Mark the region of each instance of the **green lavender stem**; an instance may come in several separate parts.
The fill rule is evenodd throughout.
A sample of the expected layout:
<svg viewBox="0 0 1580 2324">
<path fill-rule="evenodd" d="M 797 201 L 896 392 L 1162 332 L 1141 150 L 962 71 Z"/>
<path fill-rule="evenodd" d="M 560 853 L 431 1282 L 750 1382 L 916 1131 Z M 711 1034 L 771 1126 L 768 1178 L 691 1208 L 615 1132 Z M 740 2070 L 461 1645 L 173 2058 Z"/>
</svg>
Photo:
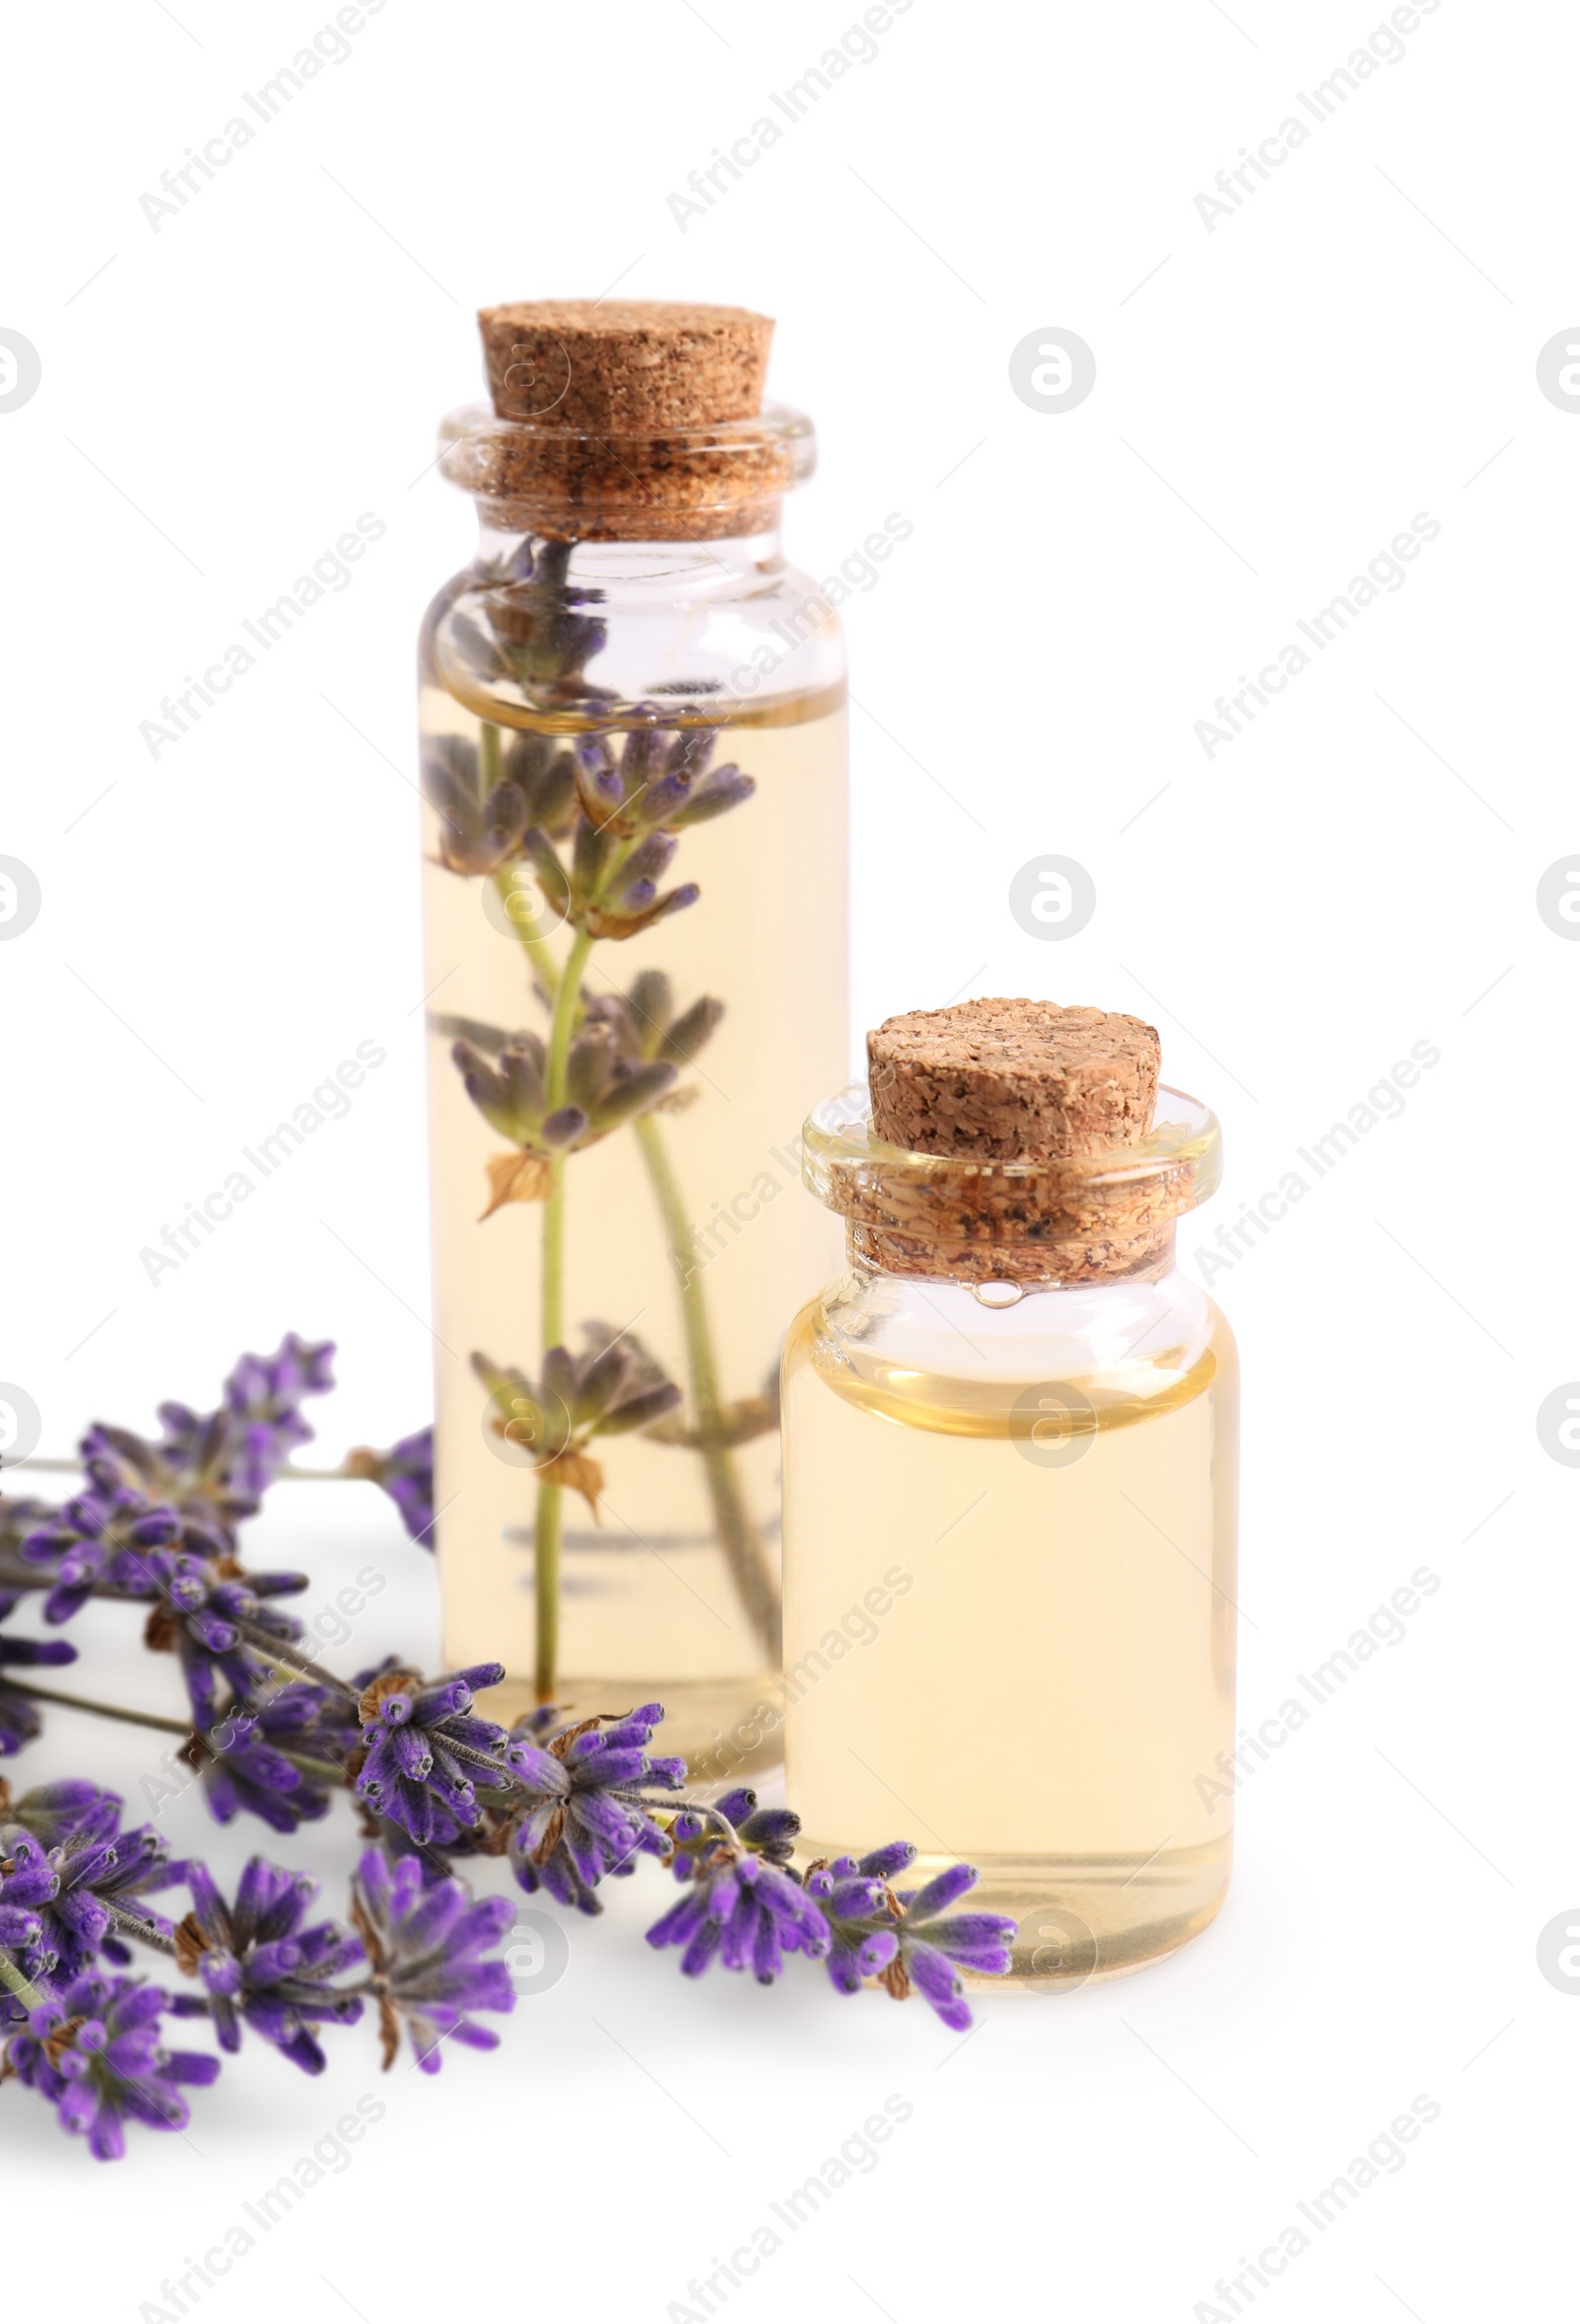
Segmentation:
<svg viewBox="0 0 1580 2324">
<path fill-rule="evenodd" d="M 31 2013 L 43 2007 L 47 1998 L 24 1974 L 5 1950 L 0 1947 L 0 1978 L 15 1997 L 22 2001 Z"/>
<path fill-rule="evenodd" d="M 109 1704 L 64 1691 L 41 1687 L 13 1677 L 8 1682 L 14 1690 L 38 1701 L 122 1722 L 139 1725 L 161 1732 L 190 1738 L 194 1732 L 192 1721 L 182 1721 L 127 1707 Z"/>
<path fill-rule="evenodd" d="M 777 1664 L 780 1652 L 781 1605 L 759 1532 L 750 1515 L 732 1447 L 722 1440 L 722 1407 L 712 1334 L 697 1269 L 684 1273 L 679 1291 L 694 1427 L 703 1440 L 700 1449 L 718 1534 L 739 1592 L 771 1666 Z M 650 1114 L 638 1120 L 635 1128 L 672 1250 L 683 1253 L 690 1241 L 689 1223 L 657 1119 Z"/>
<path fill-rule="evenodd" d="M 552 1700 L 557 1676 L 563 1487 L 545 1480 L 539 1482 L 534 1529 L 535 1573 L 535 1688 L 540 1701 Z M 566 1156 L 560 1151 L 550 1159 L 550 1189 L 545 1205 L 542 1250 L 541 1342 L 543 1353 L 564 1342 L 564 1267 Z M 583 977 L 593 940 L 585 929 L 578 931 L 557 985 L 545 1069 L 547 1107 L 550 1112 L 565 1104 L 570 1041 Z"/>
</svg>

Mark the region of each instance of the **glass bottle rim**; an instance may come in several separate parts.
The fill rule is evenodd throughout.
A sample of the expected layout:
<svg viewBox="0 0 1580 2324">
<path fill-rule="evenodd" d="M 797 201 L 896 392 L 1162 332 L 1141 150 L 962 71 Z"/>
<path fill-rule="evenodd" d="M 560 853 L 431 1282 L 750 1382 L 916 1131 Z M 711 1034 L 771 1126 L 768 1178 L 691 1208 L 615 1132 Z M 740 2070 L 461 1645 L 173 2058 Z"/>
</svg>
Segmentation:
<svg viewBox="0 0 1580 2324">
<path fill-rule="evenodd" d="M 755 417 L 646 431 L 597 431 L 554 426 L 552 409 L 530 420 L 502 419 L 487 402 L 470 403 L 449 412 L 440 423 L 438 468 L 447 481 L 477 498 L 518 497 L 501 490 L 500 475 L 533 454 L 550 461 L 592 443 L 614 464 L 627 457 L 638 474 L 651 466 L 656 448 L 671 471 L 694 470 L 719 482 L 714 506 L 724 507 L 737 496 L 760 504 L 769 484 L 774 498 L 807 482 L 816 468 L 816 430 L 810 417 L 788 405 L 769 401 Z M 731 487 L 731 467 L 742 470 L 742 485 Z"/>
<path fill-rule="evenodd" d="M 1159 1085 L 1150 1130 L 1136 1143 L 1055 1160 L 980 1161 L 913 1151 L 887 1143 L 874 1132 L 868 1084 L 857 1080 L 814 1110 L 803 1127 L 803 1182 L 830 1208 L 850 1218 L 869 1218 L 873 1198 L 903 1197 L 911 1210 L 930 1201 L 946 1207 L 969 1189 L 974 1204 L 1000 1184 L 1006 1194 L 1063 1205 L 1074 1196 L 1101 1204 L 1105 1194 L 1129 1203 L 1145 1198 L 1153 1217 L 1179 1216 L 1201 1205 L 1220 1188 L 1223 1172 L 1223 1141 L 1220 1121 L 1202 1101 L 1169 1085 Z"/>
</svg>

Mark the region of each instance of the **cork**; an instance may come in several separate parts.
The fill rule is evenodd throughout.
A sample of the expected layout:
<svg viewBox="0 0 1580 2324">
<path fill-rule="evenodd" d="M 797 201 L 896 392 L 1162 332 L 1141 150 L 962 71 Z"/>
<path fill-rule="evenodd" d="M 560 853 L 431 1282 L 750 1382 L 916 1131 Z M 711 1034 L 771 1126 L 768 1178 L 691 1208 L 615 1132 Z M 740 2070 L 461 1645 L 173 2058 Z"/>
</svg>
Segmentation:
<svg viewBox="0 0 1580 2324">
<path fill-rule="evenodd" d="M 867 1037 L 874 1127 L 887 1142 L 915 1151 L 984 1160 L 1044 1160 L 1092 1154 L 1143 1138 L 1150 1125 L 1159 1076 L 1160 1045 L 1156 1029 L 1132 1016 L 1025 999 L 986 999 L 892 1018 Z"/>
<path fill-rule="evenodd" d="M 987 999 L 892 1018 L 868 1036 L 872 1124 L 878 1138 L 912 1155 L 945 1156 L 976 1167 L 944 1173 L 875 1163 L 852 1177 L 838 1205 L 847 1217 L 853 1257 L 859 1265 L 951 1280 L 1071 1283 L 1163 1274 L 1172 1262 L 1173 1220 L 1189 1202 L 1188 1173 L 1166 1166 L 1113 1171 L 1112 1155 L 1146 1140 L 1156 1099 L 1161 1048 L 1155 1028 L 1127 1015 L 1024 999 Z M 1082 1171 L 1081 1161 L 1105 1156 L 1102 1172 Z"/>
<path fill-rule="evenodd" d="M 503 504 L 501 523 L 559 540 L 704 539 L 767 528 L 791 477 L 791 453 L 774 429 L 750 426 L 760 417 L 773 320 L 743 308 L 654 301 L 514 301 L 479 311 L 486 374 L 497 419 L 515 424 L 479 445 L 465 481 L 471 489 Z"/>
<path fill-rule="evenodd" d="M 739 307 L 645 301 L 547 300 L 505 304 L 479 311 L 489 388 L 499 418 L 543 422 L 558 428 L 643 434 L 751 418 L 760 413 L 773 320 Z"/>
</svg>

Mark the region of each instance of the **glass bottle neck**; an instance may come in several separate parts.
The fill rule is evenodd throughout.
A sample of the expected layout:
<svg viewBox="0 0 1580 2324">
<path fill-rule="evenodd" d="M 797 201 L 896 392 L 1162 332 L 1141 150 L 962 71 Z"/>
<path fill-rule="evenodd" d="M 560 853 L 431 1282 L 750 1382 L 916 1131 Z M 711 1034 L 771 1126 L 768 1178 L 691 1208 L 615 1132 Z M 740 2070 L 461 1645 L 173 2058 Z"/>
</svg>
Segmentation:
<svg viewBox="0 0 1580 2324">
<path fill-rule="evenodd" d="M 846 1251 L 848 1266 L 865 1277 L 888 1278 L 910 1285 L 949 1284 L 973 1291 L 982 1306 L 1007 1306 L 1034 1292 L 1071 1289 L 1100 1290 L 1105 1286 L 1161 1281 L 1175 1271 L 1176 1230 L 1173 1220 L 1159 1222 L 1143 1243 L 1105 1249 L 1091 1238 L 1055 1243 L 984 1243 L 932 1247 L 913 1234 L 904 1234 L 846 1219 Z"/>
<path fill-rule="evenodd" d="M 742 596 L 760 586 L 773 586 L 785 570 L 777 512 L 773 526 L 746 533 L 705 539 L 566 542 L 546 537 L 504 520 L 512 512 L 481 499 L 476 504 L 480 531 L 473 572 L 484 586 L 546 586 L 558 592 L 570 587 L 597 590 L 600 603 L 639 606 L 680 602 L 700 604 Z"/>
</svg>

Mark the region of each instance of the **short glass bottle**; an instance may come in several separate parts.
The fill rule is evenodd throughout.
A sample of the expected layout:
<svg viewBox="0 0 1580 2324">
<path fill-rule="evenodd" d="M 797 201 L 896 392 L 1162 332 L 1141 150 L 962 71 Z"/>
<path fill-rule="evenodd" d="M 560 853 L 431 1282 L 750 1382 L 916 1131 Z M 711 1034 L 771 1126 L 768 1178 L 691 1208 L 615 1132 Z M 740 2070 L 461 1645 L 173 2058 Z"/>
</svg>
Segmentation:
<svg viewBox="0 0 1580 2324">
<path fill-rule="evenodd" d="M 1138 1969 L 1195 1936 L 1216 1914 L 1229 1880 L 1231 1837 L 1219 1756 L 1234 1743 L 1237 1368 L 1233 1336 L 1212 1299 L 1174 1269 L 1174 1219 L 1212 1194 L 1222 1174 L 1219 1124 L 1198 1101 L 1162 1087 L 1150 1131 L 1140 1143 L 1059 1163 L 974 1163 L 887 1146 L 872 1133 L 864 1085 L 820 1108 L 805 1128 L 808 1185 L 846 1222 L 850 1271 L 802 1311 L 787 1340 L 783 1374 L 786 1775 L 813 1855 L 862 1849 L 909 1817 L 925 1874 L 963 1856 L 981 1868 L 973 1902 L 1017 1918 L 1012 1978 L 1031 1986 L 1066 1987 Z M 948 1221 L 963 1210 L 1050 1227 L 1045 1240 L 948 1242 Z M 1091 1280 L 1090 1253 L 1107 1248 L 1124 1262 Z"/>
<path fill-rule="evenodd" d="M 504 1659 L 516 1693 L 599 1708 L 658 1697 L 667 1706 L 666 1746 L 697 1755 L 741 1724 L 780 1660 L 777 1366 L 781 1321 L 830 1263 L 830 1227 L 797 1196 L 799 1123 L 818 1091 L 847 1070 L 844 663 L 838 617 L 779 548 L 780 501 L 813 467 L 811 424 L 778 406 L 746 420 L 598 436 L 475 405 L 443 424 L 441 473 L 475 498 L 481 530 L 476 559 L 438 593 L 422 628 L 421 667 L 437 1407 L 435 1504 L 448 1662 Z M 768 1737 L 748 1757 L 778 1755 Z"/>
</svg>

